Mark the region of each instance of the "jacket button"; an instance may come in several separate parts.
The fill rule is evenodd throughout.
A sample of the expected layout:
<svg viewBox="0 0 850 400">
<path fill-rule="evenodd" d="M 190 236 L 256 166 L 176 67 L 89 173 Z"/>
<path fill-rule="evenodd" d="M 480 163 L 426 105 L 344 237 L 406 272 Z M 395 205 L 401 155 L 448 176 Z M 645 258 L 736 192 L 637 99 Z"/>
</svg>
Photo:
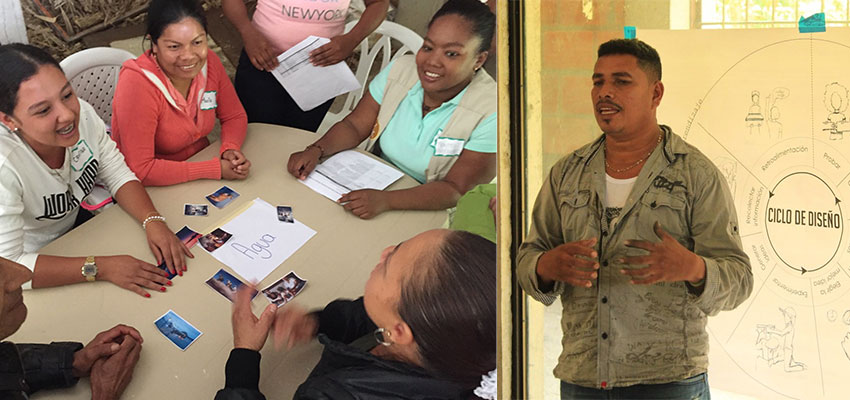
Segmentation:
<svg viewBox="0 0 850 400">
<path fill-rule="evenodd" d="M 656 201 L 654 201 L 649 205 L 653 208 L 656 208 L 657 206 L 657 205 Z"/>
<path fill-rule="evenodd" d="M 608 266 L 608 261 L 606 260 L 607 261 L 603 261 L 602 264 L 605 268 L 606 267 Z"/>
<path fill-rule="evenodd" d="M 603 332 L 601 336 L 603 340 L 604 339 L 607 339 L 608 335 L 607 333 Z"/>
<path fill-rule="evenodd" d="M 604 304 L 608 302 L 608 300 L 606 296 L 604 296 L 601 300 L 602 303 Z"/>
</svg>

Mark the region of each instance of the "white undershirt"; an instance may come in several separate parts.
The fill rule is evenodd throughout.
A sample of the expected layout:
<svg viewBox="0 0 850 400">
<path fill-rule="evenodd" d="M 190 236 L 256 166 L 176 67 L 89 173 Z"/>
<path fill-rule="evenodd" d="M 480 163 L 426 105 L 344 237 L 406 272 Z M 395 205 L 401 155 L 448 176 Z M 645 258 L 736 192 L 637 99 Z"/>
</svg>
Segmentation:
<svg viewBox="0 0 850 400">
<path fill-rule="evenodd" d="M 624 206 L 637 178 L 619 179 L 612 177 L 606 173 L 606 189 L 604 198 L 605 208 L 605 218 L 610 226 L 615 225 L 619 219 L 621 211 Z"/>
<path fill-rule="evenodd" d="M 606 208 L 623 208 L 637 178 L 636 176 L 631 178 L 623 179 L 614 178 L 606 173 L 606 182 L 605 205 Z"/>
</svg>

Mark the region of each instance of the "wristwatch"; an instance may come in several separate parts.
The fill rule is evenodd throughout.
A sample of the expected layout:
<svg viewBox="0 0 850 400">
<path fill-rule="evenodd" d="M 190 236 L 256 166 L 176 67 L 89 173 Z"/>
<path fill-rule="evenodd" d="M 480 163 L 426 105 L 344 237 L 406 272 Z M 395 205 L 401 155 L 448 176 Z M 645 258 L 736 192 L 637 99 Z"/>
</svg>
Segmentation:
<svg viewBox="0 0 850 400">
<path fill-rule="evenodd" d="M 85 262 L 81 268 L 82 275 L 87 281 L 92 282 L 96 280 L 96 276 L 98 271 L 94 256 L 88 256 Z"/>
</svg>

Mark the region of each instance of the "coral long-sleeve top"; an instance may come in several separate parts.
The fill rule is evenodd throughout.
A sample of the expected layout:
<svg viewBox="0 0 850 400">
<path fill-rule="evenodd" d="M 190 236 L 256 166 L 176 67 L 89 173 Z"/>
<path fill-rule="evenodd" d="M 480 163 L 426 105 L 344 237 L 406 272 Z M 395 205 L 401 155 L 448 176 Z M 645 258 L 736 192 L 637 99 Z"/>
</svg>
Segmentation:
<svg viewBox="0 0 850 400">
<path fill-rule="evenodd" d="M 136 59 L 125 62 L 122 67 L 113 101 L 112 136 L 124 156 L 129 167 L 146 186 L 158 186 L 175 184 L 198 179 L 221 179 L 221 169 L 219 157 L 203 161 L 184 161 L 210 144 L 207 137 L 214 127 L 216 118 L 221 121 L 221 146 L 219 154 L 231 149 L 239 150 L 245 138 L 247 127 L 247 117 L 220 60 L 213 51 L 208 51 L 206 65 L 193 81 L 187 99 L 175 89 L 149 51 Z"/>
</svg>

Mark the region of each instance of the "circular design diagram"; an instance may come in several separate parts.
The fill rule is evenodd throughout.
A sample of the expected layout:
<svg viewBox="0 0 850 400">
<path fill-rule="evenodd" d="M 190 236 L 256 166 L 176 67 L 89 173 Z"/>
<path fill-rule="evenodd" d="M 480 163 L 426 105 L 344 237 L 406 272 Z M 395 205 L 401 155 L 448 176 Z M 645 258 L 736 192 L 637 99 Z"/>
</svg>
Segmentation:
<svg viewBox="0 0 850 400">
<path fill-rule="evenodd" d="M 750 259 L 754 281 L 750 297 L 738 307 L 710 318 L 707 330 L 720 346 L 712 345 L 711 362 L 733 363 L 740 369 L 727 380 L 740 383 L 756 381 L 762 398 L 842 398 L 850 391 L 846 373 L 850 368 L 850 327 L 841 318 L 850 307 L 850 242 L 844 232 L 849 219 L 843 213 L 843 200 L 850 199 L 850 91 L 846 65 L 850 64 L 850 47 L 838 42 L 809 37 L 767 42 L 763 33 L 752 33 L 766 45 L 754 47 L 738 59 L 729 58 L 728 68 L 702 93 L 692 93 L 687 104 L 696 104 L 692 110 L 676 109 L 689 118 L 679 133 L 713 161 L 727 181 L 735 202 L 742 244 Z M 717 45 L 709 41 L 690 40 L 658 50 L 662 55 L 678 52 L 677 57 L 705 59 L 692 50 Z M 693 70 L 665 79 L 667 88 L 693 87 Z M 740 43 L 759 43 L 741 38 Z"/>
<path fill-rule="evenodd" d="M 772 249 L 785 266 L 800 273 L 815 272 L 824 268 L 835 258 L 843 237 L 843 227 L 840 200 L 836 197 L 834 191 L 818 176 L 809 172 L 795 172 L 782 178 L 769 193 L 766 207 L 765 230 Z M 806 248 L 806 252 L 795 251 L 798 248 Z"/>
</svg>

